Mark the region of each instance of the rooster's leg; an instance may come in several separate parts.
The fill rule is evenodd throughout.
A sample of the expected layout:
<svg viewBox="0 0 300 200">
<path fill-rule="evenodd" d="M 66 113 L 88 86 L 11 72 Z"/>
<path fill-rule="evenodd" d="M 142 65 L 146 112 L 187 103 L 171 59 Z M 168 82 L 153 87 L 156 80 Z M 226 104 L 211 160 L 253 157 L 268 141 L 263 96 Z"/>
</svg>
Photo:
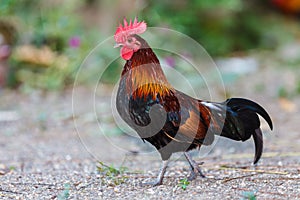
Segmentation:
<svg viewBox="0 0 300 200">
<path fill-rule="evenodd" d="M 191 172 L 188 178 L 189 181 L 193 180 L 197 177 L 198 173 L 201 177 L 205 178 L 205 176 L 202 172 L 200 167 L 199 166 L 191 157 L 188 153 L 189 152 L 185 152 L 184 154 L 186 158 L 189 163 L 191 168 Z"/>
<path fill-rule="evenodd" d="M 147 185 L 156 186 L 161 185 L 164 177 L 164 175 L 168 166 L 168 164 L 169 160 L 163 160 L 163 163 L 160 171 L 157 177 L 157 180 L 153 182 L 149 182 L 143 183 L 143 185 Z"/>
</svg>

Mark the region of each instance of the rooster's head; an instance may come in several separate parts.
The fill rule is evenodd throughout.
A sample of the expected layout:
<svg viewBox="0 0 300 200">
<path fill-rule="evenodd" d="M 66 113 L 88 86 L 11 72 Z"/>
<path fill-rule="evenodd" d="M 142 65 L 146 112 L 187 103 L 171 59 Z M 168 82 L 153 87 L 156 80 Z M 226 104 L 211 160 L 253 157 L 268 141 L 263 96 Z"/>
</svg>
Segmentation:
<svg viewBox="0 0 300 200">
<path fill-rule="evenodd" d="M 133 53 L 140 49 L 142 44 L 141 43 L 135 35 L 140 34 L 146 31 L 147 27 L 146 23 L 144 21 L 138 22 L 137 18 L 134 19 L 134 21 L 130 20 L 128 24 L 125 18 L 124 18 L 124 26 L 122 26 L 122 24 L 119 25 L 114 36 L 116 43 L 115 47 L 120 47 L 121 45 L 121 50 L 120 52 L 121 56 L 124 60 L 128 60 L 132 57 Z"/>
</svg>

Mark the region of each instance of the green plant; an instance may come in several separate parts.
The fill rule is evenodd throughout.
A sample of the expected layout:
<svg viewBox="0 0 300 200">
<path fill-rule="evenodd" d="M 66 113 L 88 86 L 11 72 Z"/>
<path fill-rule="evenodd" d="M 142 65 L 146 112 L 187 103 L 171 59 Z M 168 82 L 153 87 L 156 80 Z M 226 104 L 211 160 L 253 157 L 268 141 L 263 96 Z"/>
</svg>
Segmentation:
<svg viewBox="0 0 300 200">
<path fill-rule="evenodd" d="M 18 21 L 16 29 L 18 31 L 19 41 L 13 52 L 10 63 L 11 65 L 8 81 L 9 86 L 14 87 L 21 84 L 26 88 L 36 88 L 48 90 L 57 90 L 62 89 L 74 82 L 73 81 L 77 70 L 86 54 L 90 49 L 93 41 L 88 40 L 83 37 L 84 26 L 75 10 L 81 6 L 81 2 L 77 0 L 73 1 L 65 0 L 59 3 L 34 0 L 33 1 L 25 0 L 20 1 L 16 0 L 9 1 L 5 0 L 0 4 L 0 17 L 6 19 L 16 19 L 13 21 Z M 90 38 L 89 34 L 94 34 L 92 30 L 84 35 Z M 26 40 L 26 45 L 21 43 Z M 23 51 L 17 55 L 22 49 Z"/>
<path fill-rule="evenodd" d="M 104 176 L 102 180 L 105 184 L 114 185 L 119 185 L 123 183 L 124 183 L 127 178 L 124 174 L 128 169 L 128 168 L 122 166 L 119 168 L 118 169 L 112 166 L 113 165 L 109 166 L 107 165 L 102 162 L 99 162 L 99 165 L 97 166 L 97 170 L 104 175 Z"/>
<path fill-rule="evenodd" d="M 179 182 L 179 186 L 184 190 L 186 190 L 187 187 L 190 183 L 187 178 L 183 178 L 185 179 L 181 179 Z"/>
<path fill-rule="evenodd" d="M 251 191 L 246 191 L 248 192 L 243 192 L 242 197 L 243 200 L 256 200 L 256 197 L 255 192 Z"/>
<path fill-rule="evenodd" d="M 59 199 L 57 200 L 65 200 L 69 198 L 70 194 L 70 185 L 71 184 L 68 183 L 64 184 L 64 190 L 59 194 L 57 198 Z"/>
<path fill-rule="evenodd" d="M 250 2 L 239 0 L 219 0 L 205 1 L 201 0 L 181 1 L 162 1 L 154 0 L 149 2 L 147 7 L 143 10 L 142 15 L 150 26 L 166 26 L 188 35 L 200 43 L 213 56 L 227 55 L 234 51 L 243 51 L 255 48 L 261 48 L 272 49 L 279 43 L 289 37 L 294 37 L 281 27 L 284 23 L 280 16 L 272 12 L 271 6 L 265 6 L 260 2 Z"/>
<path fill-rule="evenodd" d="M 298 80 L 296 88 L 296 93 L 299 94 L 300 94 L 300 80 Z"/>
<path fill-rule="evenodd" d="M 287 89 L 283 86 L 281 86 L 278 90 L 278 97 L 283 98 L 289 97 L 287 96 L 289 95 Z"/>
</svg>

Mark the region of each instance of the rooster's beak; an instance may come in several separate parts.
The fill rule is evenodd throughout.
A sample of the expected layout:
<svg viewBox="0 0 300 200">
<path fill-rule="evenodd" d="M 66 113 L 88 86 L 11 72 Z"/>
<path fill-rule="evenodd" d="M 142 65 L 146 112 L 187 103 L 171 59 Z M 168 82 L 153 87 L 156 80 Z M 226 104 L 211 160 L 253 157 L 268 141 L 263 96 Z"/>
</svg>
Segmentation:
<svg viewBox="0 0 300 200">
<path fill-rule="evenodd" d="M 123 44 L 121 43 L 116 43 L 114 46 L 114 48 L 117 48 L 123 46 Z"/>
</svg>

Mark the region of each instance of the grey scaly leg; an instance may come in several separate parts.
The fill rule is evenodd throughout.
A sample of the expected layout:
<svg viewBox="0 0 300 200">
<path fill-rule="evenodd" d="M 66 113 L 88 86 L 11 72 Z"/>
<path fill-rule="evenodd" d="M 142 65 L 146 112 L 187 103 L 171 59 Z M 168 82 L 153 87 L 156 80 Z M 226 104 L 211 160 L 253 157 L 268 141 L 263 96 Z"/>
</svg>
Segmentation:
<svg viewBox="0 0 300 200">
<path fill-rule="evenodd" d="M 149 185 L 156 186 L 161 185 L 164 177 L 164 175 L 168 166 L 168 164 L 169 160 L 163 160 L 161 169 L 157 177 L 157 180 L 153 182 L 142 183 L 145 185 Z"/>
<path fill-rule="evenodd" d="M 201 177 L 205 178 L 205 176 L 202 172 L 200 167 L 199 166 L 191 157 L 188 153 L 189 152 L 184 152 L 184 154 L 186 158 L 190 165 L 191 171 L 191 173 L 189 177 L 188 178 L 189 181 L 193 180 L 197 177 L 198 173 Z"/>
</svg>

